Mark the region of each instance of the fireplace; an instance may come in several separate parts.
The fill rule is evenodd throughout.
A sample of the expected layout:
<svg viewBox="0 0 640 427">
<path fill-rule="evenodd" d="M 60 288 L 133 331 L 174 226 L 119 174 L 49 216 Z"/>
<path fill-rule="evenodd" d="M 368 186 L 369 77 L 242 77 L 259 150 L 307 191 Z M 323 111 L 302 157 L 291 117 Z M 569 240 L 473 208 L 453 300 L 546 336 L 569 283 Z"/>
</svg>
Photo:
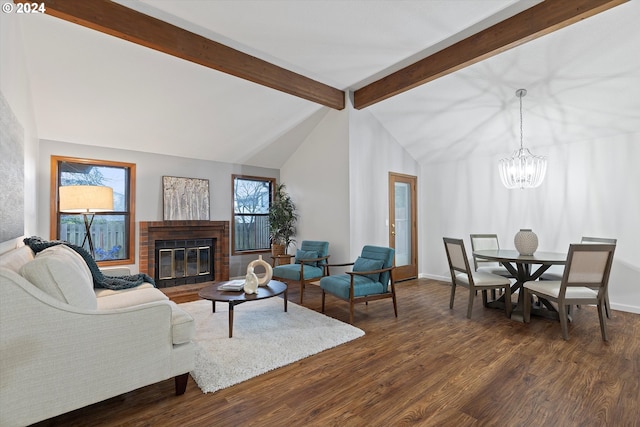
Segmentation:
<svg viewBox="0 0 640 427">
<path fill-rule="evenodd" d="M 140 271 L 154 278 L 158 287 L 165 287 L 213 281 L 222 281 L 229 280 L 229 221 L 167 221 L 139 222 L 140 232 L 139 241 Z"/>
<path fill-rule="evenodd" d="M 214 255 L 214 240 L 210 238 L 198 239 L 155 240 L 155 281 L 158 288 L 207 282 L 214 280 L 214 267 L 213 263 Z"/>
</svg>

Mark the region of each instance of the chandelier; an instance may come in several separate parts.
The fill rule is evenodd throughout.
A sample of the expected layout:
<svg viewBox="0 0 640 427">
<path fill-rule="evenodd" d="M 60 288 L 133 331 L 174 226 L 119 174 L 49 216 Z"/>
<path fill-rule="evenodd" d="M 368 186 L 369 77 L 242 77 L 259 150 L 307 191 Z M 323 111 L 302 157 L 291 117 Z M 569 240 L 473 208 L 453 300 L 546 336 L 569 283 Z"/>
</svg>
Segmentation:
<svg viewBox="0 0 640 427">
<path fill-rule="evenodd" d="M 511 157 L 499 160 L 499 166 L 500 176 L 503 183 L 508 189 L 519 188 L 534 188 L 539 186 L 544 179 L 547 165 L 545 156 L 540 156 L 534 155 L 527 149 L 523 147 L 523 130 L 522 107 L 522 98 L 528 92 L 524 89 L 518 89 L 515 94 L 520 100 L 520 148 L 513 153 Z"/>
</svg>

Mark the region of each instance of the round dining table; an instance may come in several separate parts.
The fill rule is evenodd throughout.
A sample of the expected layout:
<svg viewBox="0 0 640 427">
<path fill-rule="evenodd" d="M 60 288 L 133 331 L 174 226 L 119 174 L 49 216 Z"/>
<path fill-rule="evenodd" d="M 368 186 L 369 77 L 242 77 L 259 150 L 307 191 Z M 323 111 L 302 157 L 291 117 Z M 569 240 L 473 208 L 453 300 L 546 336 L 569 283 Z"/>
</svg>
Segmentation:
<svg viewBox="0 0 640 427">
<path fill-rule="evenodd" d="M 536 252 L 532 255 L 521 255 L 517 250 L 501 249 L 495 250 L 479 250 L 473 251 L 473 255 L 478 258 L 497 262 L 504 266 L 511 274 L 515 282 L 511 288 L 512 295 L 515 291 L 518 291 L 518 301 L 516 306 L 512 312 L 511 319 L 516 320 L 523 321 L 524 294 L 522 287 L 525 282 L 537 280 L 541 275 L 553 265 L 564 265 L 566 262 L 567 254 L 554 252 Z M 559 319 L 557 310 L 549 301 L 540 299 L 540 304 L 532 306 L 532 314 L 555 319 Z M 488 306 L 493 306 L 504 309 L 504 295 L 499 299 L 488 303 Z"/>
</svg>

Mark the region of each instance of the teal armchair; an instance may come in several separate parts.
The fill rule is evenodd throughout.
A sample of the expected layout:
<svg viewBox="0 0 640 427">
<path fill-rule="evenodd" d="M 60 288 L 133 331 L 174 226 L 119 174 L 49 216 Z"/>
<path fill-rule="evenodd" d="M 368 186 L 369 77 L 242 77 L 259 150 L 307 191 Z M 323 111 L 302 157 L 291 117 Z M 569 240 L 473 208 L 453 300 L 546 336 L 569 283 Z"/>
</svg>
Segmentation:
<svg viewBox="0 0 640 427">
<path fill-rule="evenodd" d="M 273 269 L 273 278 L 284 282 L 288 284 L 295 283 L 300 283 L 300 304 L 303 303 L 304 292 L 305 286 L 308 282 L 317 280 L 327 275 L 327 261 L 330 256 L 328 253 L 329 247 L 329 243 L 325 241 L 316 241 L 306 240 L 301 243 L 300 249 L 296 250 L 296 255 L 293 263 L 276 266 Z"/>
<path fill-rule="evenodd" d="M 350 303 L 349 323 L 353 323 L 354 307 L 356 303 L 388 298 L 392 298 L 395 317 L 397 317 L 397 306 L 394 277 L 393 278 L 395 249 L 368 245 L 363 247 L 362 253 L 354 263 L 327 265 L 327 276 L 320 279 L 320 286 L 322 290 L 322 312 L 325 312 L 325 297 L 327 293 Z M 352 270 L 344 274 L 330 275 L 329 267 L 343 267 L 346 266 L 353 266 Z"/>
</svg>

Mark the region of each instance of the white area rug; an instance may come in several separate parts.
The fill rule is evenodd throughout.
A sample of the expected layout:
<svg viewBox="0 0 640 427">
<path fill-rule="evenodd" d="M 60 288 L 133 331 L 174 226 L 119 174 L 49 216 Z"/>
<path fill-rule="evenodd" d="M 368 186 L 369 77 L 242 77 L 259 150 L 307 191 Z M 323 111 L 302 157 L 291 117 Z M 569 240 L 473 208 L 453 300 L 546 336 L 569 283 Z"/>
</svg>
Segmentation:
<svg viewBox="0 0 640 427">
<path fill-rule="evenodd" d="M 284 312 L 284 304 L 281 298 L 276 297 L 258 301 L 244 303 L 234 307 L 233 338 L 228 338 L 228 303 L 216 303 L 216 313 L 212 313 L 211 301 L 203 300 L 180 304 L 182 308 L 194 317 L 196 324 L 196 343 L 195 368 L 191 375 L 204 393 L 214 392 L 349 341 L 364 335 L 363 331 L 355 327 L 293 303 L 288 302 L 288 312 Z"/>
</svg>

